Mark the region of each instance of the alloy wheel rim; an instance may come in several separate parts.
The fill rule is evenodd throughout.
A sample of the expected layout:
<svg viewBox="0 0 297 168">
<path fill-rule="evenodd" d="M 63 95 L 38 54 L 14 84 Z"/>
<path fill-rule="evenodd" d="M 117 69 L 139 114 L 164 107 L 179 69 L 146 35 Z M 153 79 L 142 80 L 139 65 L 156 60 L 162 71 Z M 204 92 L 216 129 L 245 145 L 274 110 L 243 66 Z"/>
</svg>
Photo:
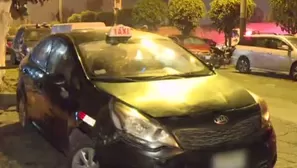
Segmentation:
<svg viewBox="0 0 297 168">
<path fill-rule="evenodd" d="M 22 127 L 25 127 L 26 123 L 26 114 L 24 102 L 21 100 L 20 99 L 19 105 L 18 109 L 19 107 L 19 119 Z"/>
<path fill-rule="evenodd" d="M 248 67 L 248 63 L 244 60 L 241 60 L 239 65 L 239 69 L 244 72 L 247 71 Z"/>
<path fill-rule="evenodd" d="M 86 147 L 79 150 L 77 152 L 73 157 L 72 162 L 72 168 L 100 168 L 99 163 L 94 161 L 95 151 L 93 148 Z"/>
</svg>

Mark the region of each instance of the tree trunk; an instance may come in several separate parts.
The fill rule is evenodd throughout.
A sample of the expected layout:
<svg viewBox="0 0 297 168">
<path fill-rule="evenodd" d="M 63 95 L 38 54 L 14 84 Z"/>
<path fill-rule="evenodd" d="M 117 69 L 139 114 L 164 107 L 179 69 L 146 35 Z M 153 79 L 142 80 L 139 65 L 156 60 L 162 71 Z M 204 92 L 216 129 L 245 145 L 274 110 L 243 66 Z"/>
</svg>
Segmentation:
<svg viewBox="0 0 297 168">
<path fill-rule="evenodd" d="M 11 1 L 5 0 L 0 0 L 0 67 L 4 67 L 6 63 L 6 36 L 9 30 L 9 24 L 11 23 L 12 19 L 10 13 Z M 0 70 L 0 87 L 2 87 L 3 83 L 3 78 L 5 74 L 6 71 L 4 70 Z"/>
<path fill-rule="evenodd" d="M 5 66 L 6 56 L 6 36 L 9 30 L 9 26 L 12 21 L 12 19 L 10 13 L 11 1 L 4 0 L 0 0 L 0 67 L 1 67 Z"/>
<path fill-rule="evenodd" d="M 228 44 L 228 37 L 226 33 L 224 33 L 224 41 L 225 39 L 224 43 L 226 47 Z"/>
</svg>

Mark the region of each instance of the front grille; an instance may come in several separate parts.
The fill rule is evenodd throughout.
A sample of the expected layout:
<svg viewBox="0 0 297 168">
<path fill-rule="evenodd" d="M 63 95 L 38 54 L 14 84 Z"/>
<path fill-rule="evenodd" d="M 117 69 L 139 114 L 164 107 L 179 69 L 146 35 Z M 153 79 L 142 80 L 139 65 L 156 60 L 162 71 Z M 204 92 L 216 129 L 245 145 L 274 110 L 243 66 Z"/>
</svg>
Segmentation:
<svg viewBox="0 0 297 168">
<path fill-rule="evenodd" d="M 255 116 L 253 116 L 249 118 L 236 123 L 236 124 L 229 126 L 222 127 L 220 126 L 209 128 L 190 128 L 174 130 L 173 133 L 177 139 L 182 148 L 187 149 L 198 149 L 210 147 L 214 147 L 221 144 L 235 143 L 252 134 L 258 132 L 261 127 L 261 119 L 259 115 Z"/>
</svg>

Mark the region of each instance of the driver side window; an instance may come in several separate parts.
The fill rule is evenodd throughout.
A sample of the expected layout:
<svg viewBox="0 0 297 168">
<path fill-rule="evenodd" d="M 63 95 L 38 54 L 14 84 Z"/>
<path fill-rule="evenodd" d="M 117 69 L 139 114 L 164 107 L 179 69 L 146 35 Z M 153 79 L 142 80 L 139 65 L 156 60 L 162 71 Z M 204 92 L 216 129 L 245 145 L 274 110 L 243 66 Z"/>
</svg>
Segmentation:
<svg viewBox="0 0 297 168">
<path fill-rule="evenodd" d="M 51 74 L 62 75 L 67 79 L 65 80 L 70 80 L 72 71 L 74 67 L 74 64 L 71 58 L 71 51 L 67 42 L 67 41 L 62 38 L 54 38 L 53 40 L 52 51 L 50 54 L 48 61 L 47 70 L 47 72 Z"/>
<path fill-rule="evenodd" d="M 284 45 L 288 45 L 286 43 L 280 40 L 275 38 L 270 38 L 272 39 L 269 39 L 267 43 L 267 47 L 273 49 L 282 49 L 280 48 Z"/>
</svg>

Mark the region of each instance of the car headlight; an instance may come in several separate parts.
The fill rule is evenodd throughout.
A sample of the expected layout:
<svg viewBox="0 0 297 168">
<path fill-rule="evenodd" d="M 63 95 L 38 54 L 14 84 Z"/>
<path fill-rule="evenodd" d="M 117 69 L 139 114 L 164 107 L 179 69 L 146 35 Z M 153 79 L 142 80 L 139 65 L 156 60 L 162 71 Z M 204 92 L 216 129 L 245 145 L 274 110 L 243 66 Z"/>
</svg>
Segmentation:
<svg viewBox="0 0 297 168">
<path fill-rule="evenodd" d="M 132 138 L 138 142 L 149 147 L 150 148 L 155 149 L 164 146 L 178 147 L 178 145 L 173 137 L 157 122 L 151 119 L 149 119 L 143 115 L 137 110 L 122 103 L 117 101 L 113 101 L 110 103 L 111 115 L 112 119 L 116 128 L 124 132 L 127 136 Z"/>
<path fill-rule="evenodd" d="M 260 97 L 257 95 L 251 92 L 250 93 L 254 99 L 259 105 L 261 110 L 262 122 L 262 126 L 265 127 L 270 127 L 270 114 L 268 110 L 268 106 L 265 100 Z"/>
</svg>

